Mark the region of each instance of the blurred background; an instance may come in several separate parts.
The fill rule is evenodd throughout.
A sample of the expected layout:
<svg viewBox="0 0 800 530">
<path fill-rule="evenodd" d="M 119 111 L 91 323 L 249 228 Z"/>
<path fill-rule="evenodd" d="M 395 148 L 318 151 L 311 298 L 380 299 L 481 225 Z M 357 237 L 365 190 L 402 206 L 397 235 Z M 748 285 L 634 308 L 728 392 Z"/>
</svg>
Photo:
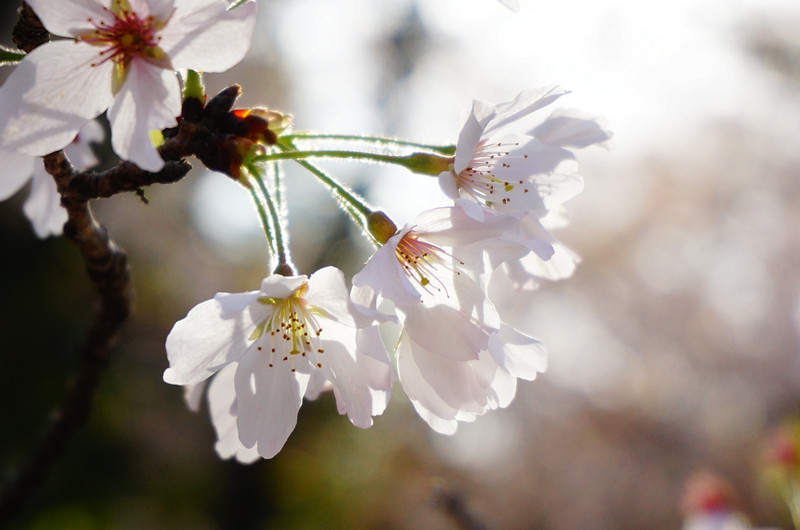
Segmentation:
<svg viewBox="0 0 800 530">
<path fill-rule="evenodd" d="M 761 479 L 765 446 L 775 427 L 800 409 L 800 65 L 800 4 L 795 0 L 558 0 L 521 0 L 520 13 L 512 13 L 495 0 L 297 0 L 277 2 L 260 0 L 259 24 L 249 57 L 230 72 L 205 77 L 211 94 L 236 81 L 244 87 L 239 106 L 266 105 L 294 113 L 295 129 L 396 136 L 420 142 L 454 143 L 474 98 L 505 102 L 525 88 L 557 84 L 573 92 L 557 102 L 604 116 L 615 135 L 610 149 L 591 148 L 577 153 L 587 185 L 583 194 L 568 203 L 572 224 L 556 234 L 584 259 L 573 277 L 507 303 L 511 322 L 547 343 L 549 370 L 532 383 L 520 382 L 516 399 L 507 409 L 491 412 L 449 437 L 430 432 L 396 386 L 392 403 L 372 429 L 363 432 L 338 415 L 331 394 L 302 406 L 297 429 L 277 458 L 247 466 L 218 460 L 206 409 L 194 414 L 185 409 L 180 388 L 163 384 L 164 340 L 173 323 L 216 292 L 253 290 L 266 273 L 266 245 L 246 193 L 226 177 L 198 169 L 178 184 L 147 189 L 148 206 L 131 194 L 95 203 L 97 216 L 129 254 L 134 276 L 135 310 L 98 390 L 91 417 L 49 479 L 16 522 L 18 528 L 383 528 L 638 529 L 680 528 L 687 480 L 698 471 L 712 472 L 731 487 L 734 507 L 758 526 L 790 527 L 789 512 Z M 76 250 L 60 239 L 37 240 L 21 210 L 24 191 L 0 205 L 0 354 L 0 470 L 13 471 L 40 432 L 73 371 L 95 298 Z M 312 177 L 287 165 L 293 258 L 304 274 L 331 263 L 352 276 L 369 256 L 369 247 Z M 434 180 L 393 169 L 342 162 L 323 166 L 403 223 L 427 207 L 446 204 Z M 2 4 L 0 43 L 10 45 L 16 2 Z"/>
</svg>

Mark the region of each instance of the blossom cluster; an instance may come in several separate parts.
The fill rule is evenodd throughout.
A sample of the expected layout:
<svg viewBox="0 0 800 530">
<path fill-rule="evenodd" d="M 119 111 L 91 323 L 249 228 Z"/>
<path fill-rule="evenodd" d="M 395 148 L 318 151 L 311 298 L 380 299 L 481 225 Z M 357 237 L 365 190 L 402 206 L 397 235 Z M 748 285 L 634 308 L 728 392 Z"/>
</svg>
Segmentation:
<svg viewBox="0 0 800 530">
<path fill-rule="evenodd" d="M 518 379 L 532 380 L 547 367 L 544 344 L 504 321 L 492 285 L 502 278 L 524 297 L 543 280 L 556 280 L 571 275 L 578 257 L 546 230 L 551 218 L 560 218 L 562 203 L 581 191 L 582 181 L 572 149 L 606 142 L 611 135 L 596 119 L 575 111 L 557 110 L 544 119 L 533 114 L 567 93 L 552 87 L 524 92 L 512 101 L 495 106 L 476 100 L 452 156 L 430 155 L 422 166 L 443 168 L 437 177 L 450 204 L 421 213 L 400 229 L 379 210 L 367 216 L 367 231 L 380 246 L 353 279 L 349 292 L 342 272 L 328 267 L 308 276 L 274 274 L 265 278 L 259 290 L 236 294 L 222 293 L 199 305 L 173 327 L 166 342 L 170 365 L 163 377 L 169 383 L 187 386 L 187 401 L 196 409 L 204 381 L 212 380 L 206 395 L 218 436 L 218 454 L 247 462 L 276 455 L 294 428 L 302 398 L 313 399 L 328 387 L 333 390 L 339 412 L 364 429 L 386 408 L 395 375 L 420 417 L 439 433 L 454 434 L 459 422 L 470 422 L 490 410 L 507 406 L 515 396 Z M 403 328 L 393 348 L 396 371 L 378 330 L 387 321 L 397 322 Z"/>
<path fill-rule="evenodd" d="M 367 429 L 386 408 L 397 380 L 418 414 L 436 433 L 453 434 L 461 422 L 471 422 L 490 410 L 507 406 L 515 396 L 518 379 L 531 380 L 546 369 L 546 350 L 542 342 L 509 324 L 503 316 L 504 286 L 526 300 L 541 281 L 570 277 L 579 258 L 547 230 L 564 223 L 563 203 L 582 191 L 583 181 L 572 149 L 604 144 L 612 136 L 596 117 L 561 108 L 544 116 L 543 110 L 567 93 L 556 86 L 524 91 L 511 101 L 495 105 L 476 100 L 454 146 L 438 148 L 402 142 L 422 149 L 409 155 L 297 149 L 298 143 L 325 137 L 290 133 L 290 116 L 267 108 L 230 111 L 225 137 L 232 148 L 197 158 L 244 184 L 255 200 L 276 266 L 255 291 L 219 294 L 195 307 L 173 327 L 165 342 L 169 366 L 162 376 L 167 383 L 184 386 L 187 403 L 196 410 L 205 396 L 218 439 L 218 455 L 245 463 L 277 455 L 293 431 L 302 402 L 332 390 L 339 411 L 358 427 Z M 33 173 L 34 184 L 27 210 L 39 235 L 58 234 L 66 218 L 51 178 L 33 169 L 35 158 L 75 144 L 70 150 L 100 139 L 93 119 L 106 110 L 115 154 L 149 172 L 164 167 L 153 133 L 175 126 L 182 110 L 179 70 L 224 71 L 245 55 L 254 26 L 255 2 L 240 2 L 233 9 L 223 0 L 28 0 L 49 32 L 70 38 L 38 46 L 21 61 L 0 90 L 0 154 L 13 161 L 9 176 L 0 181 L 0 199 L 12 194 Z M 279 169 L 280 160 L 296 161 L 318 177 L 378 249 L 350 281 L 340 270 L 328 266 L 309 275 L 299 274 L 288 258 Z M 325 155 L 403 165 L 414 172 L 436 177 L 443 192 L 442 206 L 422 213 L 400 228 L 380 210 L 374 209 L 308 161 Z M 204 107 L 204 96 L 184 91 L 183 109 Z M 384 330 L 391 322 L 402 331 L 387 349 Z M 74 158 L 79 169 L 91 166 L 93 160 Z M 262 177 L 272 170 L 274 182 Z"/>
</svg>

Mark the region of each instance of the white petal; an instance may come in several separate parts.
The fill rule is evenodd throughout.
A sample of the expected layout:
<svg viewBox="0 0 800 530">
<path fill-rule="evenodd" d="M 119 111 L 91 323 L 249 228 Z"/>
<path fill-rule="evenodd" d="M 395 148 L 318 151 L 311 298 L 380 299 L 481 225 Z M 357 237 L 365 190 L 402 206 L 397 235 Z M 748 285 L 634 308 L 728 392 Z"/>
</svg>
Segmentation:
<svg viewBox="0 0 800 530">
<path fill-rule="evenodd" d="M 98 61 L 98 48 L 85 43 L 69 41 L 58 41 L 48 43 L 35 49 L 20 62 L 0 90 L 0 128 L 4 129 L 0 141 L 4 148 L 19 150 L 33 155 L 42 156 L 61 149 L 70 143 L 84 124 L 104 111 L 112 101 L 111 82 L 112 62 L 108 61 L 91 66 Z"/>
<path fill-rule="evenodd" d="M 108 112 L 108 116 L 112 133 L 112 145 L 118 157 L 132 162 L 147 171 L 158 171 L 165 166 L 150 138 L 150 131 L 174 126 L 181 107 L 179 82 L 174 72 L 153 65 L 143 60 L 133 59 L 129 65 L 127 77 Z"/>
<path fill-rule="evenodd" d="M 175 9 L 173 0 L 128 0 L 131 10 L 135 12 L 140 20 L 152 16 L 156 21 L 163 22 L 168 20 Z"/>
<path fill-rule="evenodd" d="M 242 357 L 248 346 L 248 338 L 254 326 L 250 311 L 244 311 L 224 315 L 222 304 L 216 298 L 201 303 L 192 309 L 185 318 L 176 323 L 167 337 L 166 346 L 170 366 L 164 373 L 164 382 L 183 385 L 196 383 L 208 377 L 225 365 Z M 241 301 L 247 300 L 254 301 L 258 293 L 245 293 L 236 295 L 228 295 L 227 299 Z"/>
<path fill-rule="evenodd" d="M 350 312 L 351 304 L 343 272 L 334 267 L 325 267 L 313 273 L 308 282 L 309 286 L 306 298 L 308 305 L 314 308 L 325 310 L 326 317 L 337 322 L 351 326 L 356 326 L 353 317 Z"/>
<path fill-rule="evenodd" d="M 556 86 L 548 86 L 539 88 L 526 90 L 517 95 L 511 102 L 500 104 L 496 106 L 497 114 L 495 118 L 485 126 L 485 135 L 489 135 L 491 132 L 496 131 L 514 122 L 524 118 L 530 114 L 550 104 L 568 92 Z"/>
<path fill-rule="evenodd" d="M 372 401 L 372 416 L 381 415 L 385 409 L 391 397 L 391 390 L 395 377 L 391 362 L 377 327 L 371 327 L 357 330 L 357 337 L 356 362 L 370 390 Z"/>
<path fill-rule="evenodd" d="M 537 373 L 545 372 L 547 364 L 547 355 L 545 346 L 541 341 L 528 336 L 503 323 L 499 330 L 491 335 L 489 341 L 489 350 L 496 362 L 512 375 L 527 380 L 534 380 Z"/>
<path fill-rule="evenodd" d="M 261 292 L 264 296 L 271 297 L 278 299 L 283 299 L 287 298 L 298 289 L 308 282 L 308 277 L 304 275 L 296 276 L 284 276 L 273 274 L 262 280 L 261 287 Z"/>
<path fill-rule="evenodd" d="M 540 279 L 555 281 L 567 278 L 573 274 L 580 259 L 572 250 L 557 241 L 553 246 L 553 255 L 546 261 L 539 256 L 533 253 L 517 261 L 506 261 L 502 266 L 505 272 L 512 281 L 516 289 L 528 291 L 538 289 Z"/>
<path fill-rule="evenodd" d="M 404 309 L 405 317 L 403 321 L 404 332 L 433 355 L 453 361 L 465 361 L 477 359 L 480 351 L 485 348 L 488 340 L 488 335 L 482 327 L 465 313 L 455 308 L 440 304 L 432 307 L 416 306 L 412 308 Z"/>
<path fill-rule="evenodd" d="M 438 181 L 440 188 L 445 195 L 450 198 L 455 200 L 459 197 L 458 188 L 458 183 L 455 175 L 450 171 L 446 171 L 438 174 Z M 467 164 L 470 162 L 467 159 Z"/>
<path fill-rule="evenodd" d="M 321 357 L 321 370 L 332 384 L 339 414 L 346 414 L 354 425 L 361 428 L 369 428 L 372 424 L 372 396 L 366 380 L 358 366 L 353 353 L 339 342 L 323 341 L 325 352 Z"/>
<path fill-rule="evenodd" d="M 310 379 L 304 395 L 304 398 L 308 400 L 316 400 L 322 392 L 331 391 L 333 387 L 321 370 L 314 370 L 312 369 L 310 373 Z"/>
<path fill-rule="evenodd" d="M 30 194 L 23 207 L 26 216 L 31 220 L 34 230 L 38 237 L 43 238 L 53 235 L 60 235 L 68 217 L 66 209 L 61 206 L 61 198 L 59 194 L 53 177 L 47 173 L 43 166 L 34 170 Z"/>
<path fill-rule="evenodd" d="M 176 69 L 188 68 L 210 72 L 222 72 L 237 64 L 245 55 L 249 48 L 256 19 L 257 6 L 255 2 L 250 2 L 231 10 L 227 10 L 227 3 L 222 0 L 176 0 L 175 5 L 175 12 L 167 25 L 161 33 L 160 47 L 165 51 Z"/>
<path fill-rule="evenodd" d="M 31 177 L 33 172 L 35 163 L 42 163 L 32 156 L 24 153 L 9 151 L 0 149 L 0 158 L 3 164 L 2 172 L 0 172 L 0 200 L 4 200 L 8 198 L 18 191 Z"/>
<path fill-rule="evenodd" d="M 113 17 L 109 11 L 105 10 L 98 0 L 59 0 L 55 2 L 51 0 L 30 0 L 28 3 L 34 10 L 46 29 L 54 35 L 66 36 L 75 38 L 96 29 L 95 25 L 102 22 L 109 23 L 113 22 Z M 89 18 L 94 22 L 88 22 Z M 109 2 L 105 1 L 106 7 Z"/>
<path fill-rule="evenodd" d="M 309 373 L 291 372 L 289 363 L 278 363 L 272 367 L 268 367 L 268 358 L 260 353 L 254 352 L 242 359 L 236 372 L 235 383 L 238 409 L 237 423 L 240 441 L 247 447 L 256 446 L 260 457 L 271 458 L 277 454 L 283 446 L 296 425 L 298 412 L 309 380 Z"/>
<path fill-rule="evenodd" d="M 460 132 L 456 150 L 455 160 L 453 165 L 455 174 L 458 174 L 465 169 L 472 158 L 486 126 L 489 121 L 495 116 L 495 110 L 493 106 L 479 100 L 474 100 L 472 111 Z"/>
<path fill-rule="evenodd" d="M 202 397 L 208 380 L 205 380 L 198 383 L 184 386 L 184 400 L 187 406 L 191 411 L 195 412 L 199 411 Z"/>
<path fill-rule="evenodd" d="M 234 457 L 241 463 L 252 463 L 259 459 L 258 450 L 254 447 L 248 448 L 243 445 L 239 439 L 236 416 L 232 412 L 236 407 L 236 395 L 234 383 L 234 377 L 238 364 L 232 363 L 220 371 L 212 380 L 208 390 L 208 400 L 210 416 L 218 439 L 214 447 L 221 459 L 228 459 Z"/>
<path fill-rule="evenodd" d="M 65 152 L 75 167 L 80 171 L 85 170 L 97 165 L 98 161 L 91 147 L 91 143 L 102 143 L 104 136 L 104 131 L 102 126 L 95 120 L 90 120 L 81 128 L 76 138 L 65 148 Z"/>
<path fill-rule="evenodd" d="M 420 296 L 410 282 L 398 261 L 396 254 L 396 248 L 399 240 L 410 231 L 411 227 L 407 226 L 397 234 L 391 238 L 375 252 L 359 273 L 354 276 L 352 280 L 353 285 L 358 287 L 369 286 L 380 295 L 392 301 L 399 306 L 419 304 Z"/>
<path fill-rule="evenodd" d="M 353 316 L 356 327 L 363 328 L 386 322 L 397 322 L 397 317 L 393 314 L 387 314 L 377 309 L 377 293 L 370 286 L 352 286 L 350 293 L 350 312 Z"/>
<path fill-rule="evenodd" d="M 455 418 L 458 411 L 443 401 L 431 386 L 422 376 L 414 360 L 408 340 L 401 340 L 397 353 L 398 375 L 404 390 L 419 414 L 435 431 L 444 434 L 452 434 L 456 431 L 457 425 Z"/>
<path fill-rule="evenodd" d="M 528 133 L 543 143 L 554 146 L 583 148 L 592 145 L 605 143 L 612 137 L 612 133 L 605 128 L 600 119 L 583 112 L 575 110 L 557 109 L 547 119 Z"/>
</svg>

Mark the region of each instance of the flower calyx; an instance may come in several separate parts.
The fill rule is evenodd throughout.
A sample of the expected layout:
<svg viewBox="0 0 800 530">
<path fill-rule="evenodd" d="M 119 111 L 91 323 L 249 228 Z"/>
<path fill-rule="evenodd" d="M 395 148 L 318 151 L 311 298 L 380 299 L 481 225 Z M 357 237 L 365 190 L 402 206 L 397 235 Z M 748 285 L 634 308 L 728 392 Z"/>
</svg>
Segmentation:
<svg viewBox="0 0 800 530">
<path fill-rule="evenodd" d="M 395 224 L 384 212 L 378 211 L 373 211 L 365 217 L 367 222 L 366 226 L 369 233 L 376 241 L 382 245 L 386 243 L 391 237 L 397 233 L 397 228 Z"/>
</svg>

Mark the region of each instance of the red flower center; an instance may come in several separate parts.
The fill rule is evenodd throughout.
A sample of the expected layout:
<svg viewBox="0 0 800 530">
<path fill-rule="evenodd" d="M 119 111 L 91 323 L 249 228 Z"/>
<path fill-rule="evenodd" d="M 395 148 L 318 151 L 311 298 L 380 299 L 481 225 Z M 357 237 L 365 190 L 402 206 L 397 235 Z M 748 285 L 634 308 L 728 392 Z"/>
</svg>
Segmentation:
<svg viewBox="0 0 800 530">
<path fill-rule="evenodd" d="M 80 38 L 82 41 L 105 47 L 99 54 L 102 58 L 98 63 L 93 63 L 92 66 L 110 60 L 124 67 L 135 57 L 145 58 L 159 55 L 155 51 L 161 38 L 155 33 L 160 26 L 152 16 L 142 18 L 135 12 L 125 7 L 128 3 L 121 0 L 116 0 L 111 9 L 103 8 L 107 12 L 112 15 L 113 19 L 110 23 L 104 20 L 96 21 L 91 18 L 87 19 L 96 29 Z"/>
</svg>

